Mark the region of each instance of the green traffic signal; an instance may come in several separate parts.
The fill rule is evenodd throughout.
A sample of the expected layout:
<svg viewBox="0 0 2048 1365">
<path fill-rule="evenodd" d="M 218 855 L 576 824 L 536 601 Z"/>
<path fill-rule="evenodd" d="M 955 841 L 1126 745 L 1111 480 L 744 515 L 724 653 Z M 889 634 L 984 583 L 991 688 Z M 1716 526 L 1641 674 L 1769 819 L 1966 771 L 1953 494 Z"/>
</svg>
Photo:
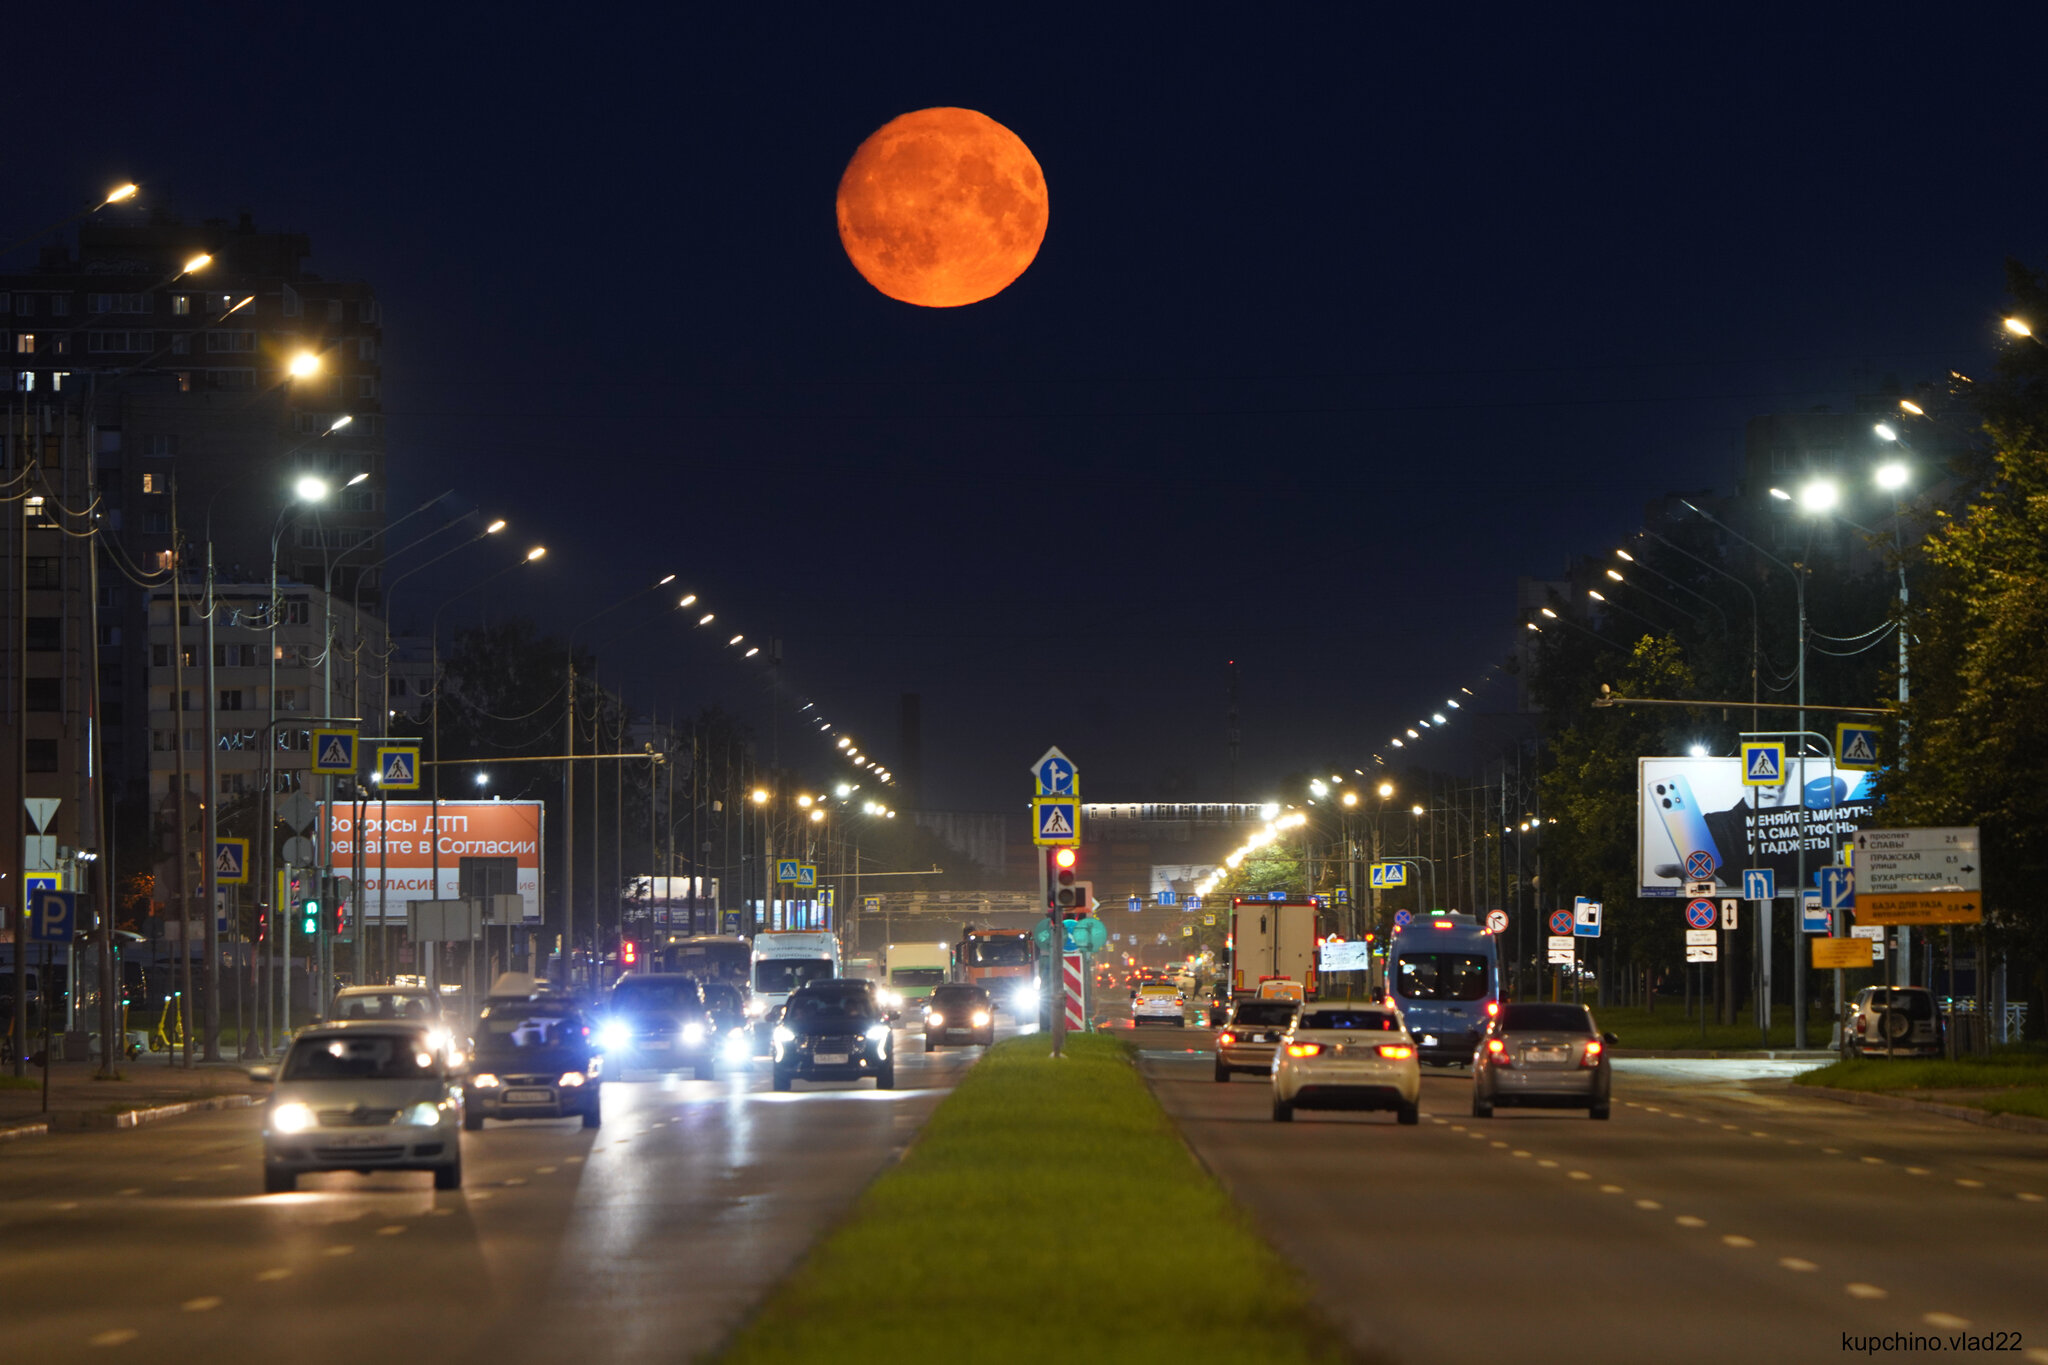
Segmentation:
<svg viewBox="0 0 2048 1365">
<path fill-rule="evenodd" d="M 301 932 L 308 937 L 317 936 L 319 924 L 320 905 L 317 900 L 306 900 L 301 903 L 302 924 Z"/>
</svg>

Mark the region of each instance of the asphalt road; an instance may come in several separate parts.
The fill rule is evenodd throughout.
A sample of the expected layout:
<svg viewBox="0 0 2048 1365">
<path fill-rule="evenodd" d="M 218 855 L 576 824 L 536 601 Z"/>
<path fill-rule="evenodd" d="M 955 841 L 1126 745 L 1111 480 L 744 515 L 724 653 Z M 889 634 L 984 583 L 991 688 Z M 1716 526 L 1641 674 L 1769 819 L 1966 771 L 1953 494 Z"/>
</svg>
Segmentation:
<svg viewBox="0 0 2048 1365">
<path fill-rule="evenodd" d="M 58 1135 L 0 1145 L 0 1283 L 5 1283 L 5 1356 L 18 1360 L 77 1360 L 124 1353 L 159 1361 L 269 1359 L 295 1365 L 368 1360 L 680 1362 L 716 1345 L 881 1168 L 894 1160 L 979 1051 L 959 1048 L 927 1057 L 913 1040 L 899 1056 L 897 1091 L 833 1084 L 772 1093 L 764 1060 L 748 1074 L 704 1082 L 676 1077 L 605 1083 L 605 1126 L 587 1133 L 575 1121 L 496 1124 L 464 1137 L 465 1189 L 437 1195 L 427 1174 L 305 1176 L 296 1195 L 262 1196 L 257 1110 L 185 1117 L 133 1131 Z"/>
<path fill-rule="evenodd" d="M 1421 1365 L 1513 1361 L 1621 1362 L 1710 1360 L 1748 1365 L 1855 1358 L 1920 1360 L 1935 1351 L 1852 1352 L 1843 1339 L 1901 1333 L 1941 1338 L 1940 1355 L 1958 1356 L 1957 1336 L 2012 1333 L 1982 1359 L 2048 1362 L 2048 1140 L 1931 1117 L 1860 1108 L 1794 1093 L 1783 1074 L 1741 1063 L 1658 1063 L 1617 1067 L 1612 1121 L 1595 1123 L 1578 1111 L 1503 1111 L 1492 1121 L 1470 1118 L 1470 1073 L 1425 1070 L 1421 1127 L 1400 1129 L 1391 1114 L 1300 1113 L 1290 1126 L 1270 1121 L 1270 1084 L 1256 1076 L 1215 1084 L 1205 1030 L 1151 1030 L 1144 1067 L 1187 1140 L 1284 1254 L 1310 1275 L 1329 1318 L 1360 1349 L 1380 1359 Z"/>
</svg>

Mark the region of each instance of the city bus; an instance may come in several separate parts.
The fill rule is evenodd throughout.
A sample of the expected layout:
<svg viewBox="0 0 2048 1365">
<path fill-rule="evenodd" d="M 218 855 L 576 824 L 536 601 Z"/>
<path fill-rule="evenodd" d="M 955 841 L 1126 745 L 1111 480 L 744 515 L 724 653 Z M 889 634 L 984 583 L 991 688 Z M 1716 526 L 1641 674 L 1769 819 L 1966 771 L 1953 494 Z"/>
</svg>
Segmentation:
<svg viewBox="0 0 2048 1365">
<path fill-rule="evenodd" d="M 1499 1011 L 1499 971 L 1495 937 L 1467 913 L 1437 912 L 1394 929 L 1387 967 L 1387 1004 L 1397 1009 L 1417 1042 L 1421 1061 L 1437 1065 L 1466 1065 L 1471 1062 L 1487 1023 Z"/>
<path fill-rule="evenodd" d="M 690 976 L 702 983 L 718 982 L 732 985 L 744 992 L 749 988 L 753 947 L 747 939 L 738 936 L 704 935 L 686 936 L 672 935 L 654 956 L 656 970 Z"/>
</svg>

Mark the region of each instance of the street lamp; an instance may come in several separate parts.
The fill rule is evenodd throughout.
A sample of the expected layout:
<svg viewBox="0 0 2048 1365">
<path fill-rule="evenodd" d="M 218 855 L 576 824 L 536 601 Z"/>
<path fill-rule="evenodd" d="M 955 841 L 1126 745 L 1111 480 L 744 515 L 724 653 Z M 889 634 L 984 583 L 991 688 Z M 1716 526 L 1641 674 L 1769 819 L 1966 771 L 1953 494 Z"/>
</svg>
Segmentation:
<svg viewBox="0 0 2048 1365">
<path fill-rule="evenodd" d="M 321 368 L 321 360 L 317 354 L 310 352 L 300 352 L 290 357 L 286 367 L 288 375 L 295 379 L 306 379 L 318 374 Z"/>
</svg>

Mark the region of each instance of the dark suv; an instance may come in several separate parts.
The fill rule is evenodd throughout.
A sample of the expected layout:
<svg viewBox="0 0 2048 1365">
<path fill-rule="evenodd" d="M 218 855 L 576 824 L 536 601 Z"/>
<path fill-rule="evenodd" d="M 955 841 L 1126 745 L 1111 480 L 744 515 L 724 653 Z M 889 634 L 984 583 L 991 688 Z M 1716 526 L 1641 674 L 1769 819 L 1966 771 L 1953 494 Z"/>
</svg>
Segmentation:
<svg viewBox="0 0 2048 1365">
<path fill-rule="evenodd" d="M 605 1005 L 598 1035 L 612 1079 L 623 1079 L 627 1069 L 674 1070 L 693 1068 L 697 1079 L 714 1079 L 716 1051 L 712 1020 L 703 999 L 701 987 L 694 979 L 682 975 L 636 973 L 622 976 L 612 987 Z"/>
<path fill-rule="evenodd" d="M 949 1044 L 991 1046 L 993 1042 L 993 1023 L 992 1004 L 988 992 L 976 984 L 943 984 L 934 988 L 924 1011 L 926 1047 L 928 1052 Z"/>
<path fill-rule="evenodd" d="M 794 1080 L 856 1080 L 872 1075 L 879 1089 L 895 1088 L 895 1062 L 892 1034 L 883 1016 L 871 982 L 832 980 L 806 985 L 791 994 L 772 1033 L 773 1089 L 787 1092 Z"/>
<path fill-rule="evenodd" d="M 593 1029 L 581 1011 L 565 1000 L 543 996 L 530 999 L 496 999 L 487 1004 L 479 1018 L 466 1086 L 464 1125 L 468 1131 L 481 1130 L 485 1119 L 556 1118 L 579 1117 L 585 1129 L 600 1126 L 602 1061 Z"/>
</svg>

